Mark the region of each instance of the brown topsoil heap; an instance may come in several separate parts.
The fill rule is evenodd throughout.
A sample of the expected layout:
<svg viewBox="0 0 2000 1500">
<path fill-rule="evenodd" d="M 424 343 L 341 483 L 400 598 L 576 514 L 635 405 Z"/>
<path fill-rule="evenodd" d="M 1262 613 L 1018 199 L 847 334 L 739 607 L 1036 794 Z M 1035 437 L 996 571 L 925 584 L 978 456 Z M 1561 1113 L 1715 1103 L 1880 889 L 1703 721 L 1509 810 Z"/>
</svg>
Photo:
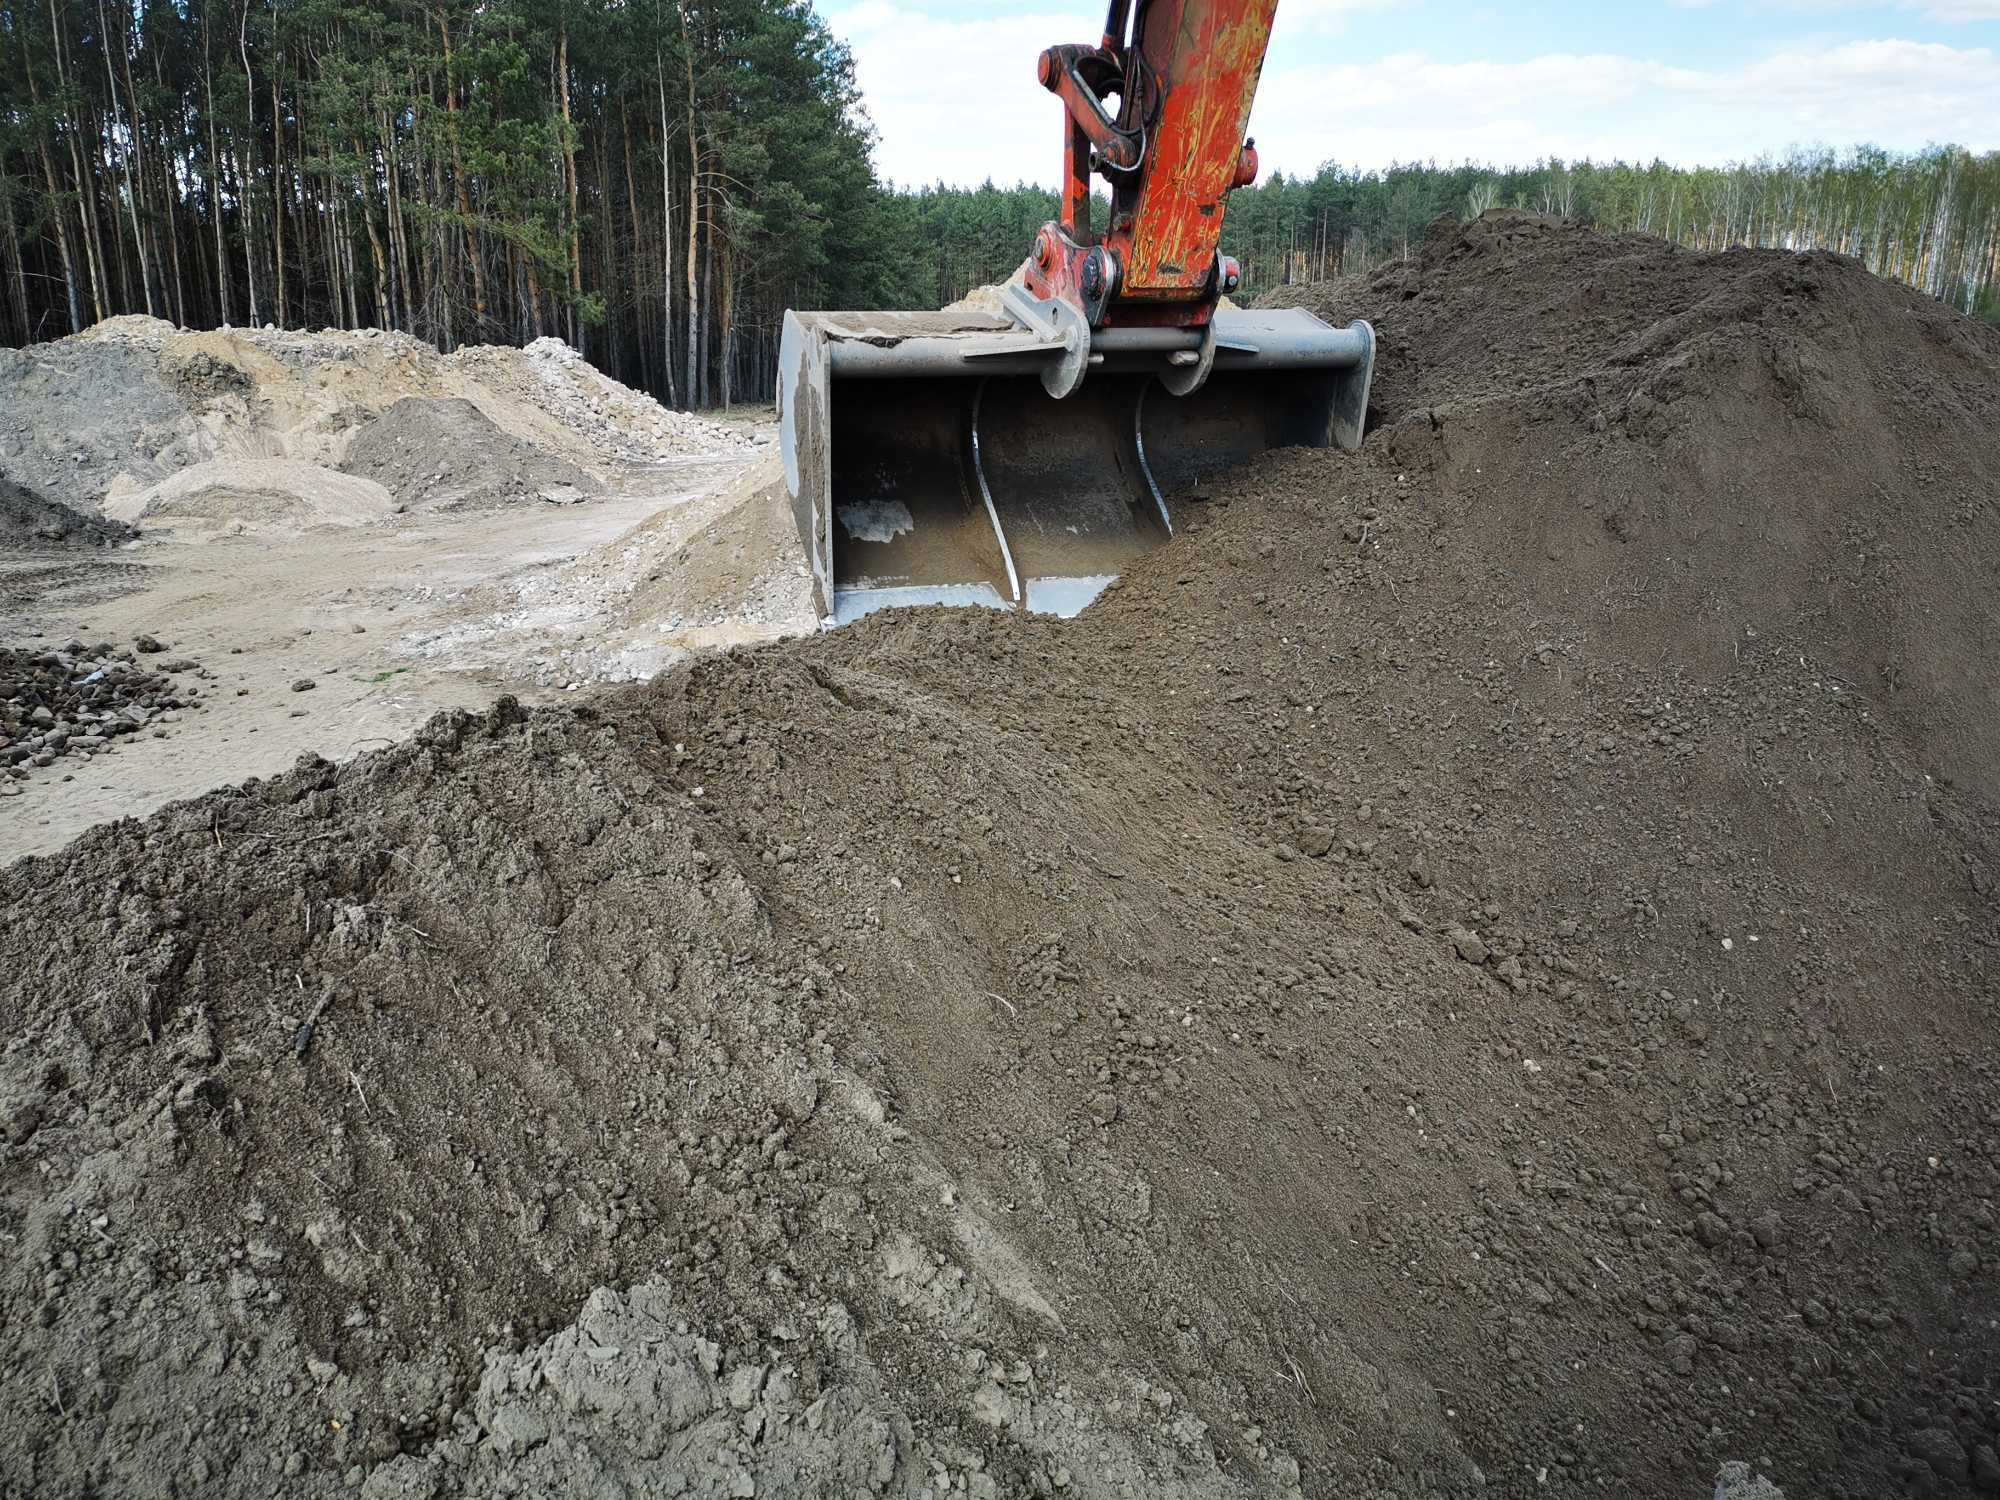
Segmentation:
<svg viewBox="0 0 2000 1500">
<path fill-rule="evenodd" d="M 132 539 L 137 531 L 123 523 L 80 513 L 0 476 L 0 545 L 25 549 L 107 547 Z"/>
<path fill-rule="evenodd" d="M 1361 455 L 1286 452 L 1178 502 L 1182 532 L 1075 622 L 932 610 L 873 617 L 832 635 L 714 658 L 569 710 L 441 716 L 410 745 L 213 794 L 0 872 L 4 1282 L 0 1473 L 15 1493 L 366 1494 L 1573 1495 L 1707 1497 L 1725 1460 L 1744 1460 L 1798 1497 L 1988 1492 L 2000 1481 L 1995 792 L 2000 337 L 1834 257 L 1700 255 L 1507 215 L 1438 229 L 1412 262 L 1312 298 L 1382 332 L 1376 430 Z"/>
</svg>

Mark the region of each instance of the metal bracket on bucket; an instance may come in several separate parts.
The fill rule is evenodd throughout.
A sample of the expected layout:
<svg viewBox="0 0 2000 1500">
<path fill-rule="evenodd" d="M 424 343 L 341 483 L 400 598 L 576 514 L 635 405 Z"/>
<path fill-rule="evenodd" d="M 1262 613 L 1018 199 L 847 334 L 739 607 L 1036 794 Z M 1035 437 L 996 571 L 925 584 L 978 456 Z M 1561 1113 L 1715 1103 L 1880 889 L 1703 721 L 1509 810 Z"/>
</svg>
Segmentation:
<svg viewBox="0 0 2000 1500">
<path fill-rule="evenodd" d="M 1045 391 L 1053 398 L 1063 399 L 1080 387 L 1089 366 L 1092 332 L 1079 309 L 1060 299 L 1038 297 L 1020 284 L 1010 284 L 1002 291 L 1002 301 L 1009 315 L 1036 340 L 1025 352 L 1047 356 L 1039 375 Z M 1023 353 L 1021 342 L 997 340 L 992 348 L 969 347 L 962 356 L 968 360 Z"/>
<path fill-rule="evenodd" d="M 1211 318 L 1201 331 L 1201 340 L 1197 349 L 1176 351 L 1168 356 L 1168 366 L 1160 372 L 1159 381 L 1175 396 L 1191 395 L 1205 384 L 1213 368 L 1218 345 L 1218 337 L 1215 320 Z"/>
</svg>

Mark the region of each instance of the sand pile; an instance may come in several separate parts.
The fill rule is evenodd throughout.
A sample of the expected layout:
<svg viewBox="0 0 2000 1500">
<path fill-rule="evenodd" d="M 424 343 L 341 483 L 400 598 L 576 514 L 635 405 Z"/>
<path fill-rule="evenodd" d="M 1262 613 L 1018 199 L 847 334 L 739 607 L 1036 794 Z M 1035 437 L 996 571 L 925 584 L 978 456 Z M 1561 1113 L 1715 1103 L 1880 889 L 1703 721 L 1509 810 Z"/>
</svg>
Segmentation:
<svg viewBox="0 0 2000 1500">
<path fill-rule="evenodd" d="M 128 524 L 227 535 L 266 531 L 294 531 L 316 526 L 358 526 L 387 517 L 398 508 L 394 497 L 380 483 L 307 463 L 282 459 L 213 459 L 187 467 L 145 489 L 115 486 L 103 504 L 107 518 Z"/>
<path fill-rule="evenodd" d="M 20 1489 L 124 1488 L 156 1475 L 213 1493 L 485 1494 L 495 1490 L 1160 1495 L 1708 1494 L 1725 1460 L 1748 1460 L 1795 1495 L 1967 1494 L 2000 1478 L 1995 1160 L 1993 667 L 1957 596 L 1997 571 L 1987 427 L 1941 421 L 1910 375 L 1978 414 L 2000 399 L 2000 341 L 1845 263 L 1761 255 L 1701 258 L 1504 220 L 1437 235 L 1402 277 L 1335 289 L 1333 310 L 1385 330 L 1384 422 L 1361 455 L 1285 453 L 1177 503 L 1180 533 L 1075 622 L 938 610 L 874 616 L 831 635 L 711 658 L 570 710 L 441 717 L 408 746 L 215 794 L 0 872 L 0 972 L 36 977 L 0 993 L 5 1278 L 0 1469 Z M 1419 308 L 1467 276 L 1526 306 L 1575 299 L 1536 379 L 1476 343 L 1428 355 Z M 1677 415 L 1652 435 L 1641 392 Z"/>
<path fill-rule="evenodd" d="M 404 506 L 449 510 L 540 500 L 569 504 L 601 491 L 596 480 L 577 466 L 513 438 L 467 400 L 405 397 L 355 434 L 342 467 L 346 472 L 380 483 Z"/>
</svg>

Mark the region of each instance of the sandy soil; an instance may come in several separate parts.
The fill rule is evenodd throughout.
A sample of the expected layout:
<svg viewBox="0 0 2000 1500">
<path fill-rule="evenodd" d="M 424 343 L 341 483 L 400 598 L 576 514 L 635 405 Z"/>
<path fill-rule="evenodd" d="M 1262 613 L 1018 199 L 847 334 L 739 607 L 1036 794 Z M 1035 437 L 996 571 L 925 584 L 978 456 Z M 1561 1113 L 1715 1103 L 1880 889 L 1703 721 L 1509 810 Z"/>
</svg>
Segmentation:
<svg viewBox="0 0 2000 1500">
<path fill-rule="evenodd" d="M 169 726 L 166 739 L 132 739 L 79 764 L 34 774 L 20 796 L 0 801 L 0 861 L 56 849 L 96 822 L 142 814 L 233 780 L 278 773 L 307 751 L 336 760 L 403 739 L 440 708 L 485 706 L 503 691 L 542 701 L 588 683 L 647 675 L 694 647 L 763 638 L 812 625 L 799 610 L 712 608 L 716 623 L 677 614 L 675 571 L 657 560 L 688 544 L 707 552 L 703 532 L 742 497 L 751 458 L 683 459 L 626 471 L 620 494 L 579 505 L 427 512 L 360 527 L 293 529 L 183 541 L 161 533 L 107 553 L 0 552 L 0 638 L 19 644 L 106 640 L 123 645 L 148 633 L 213 672 L 206 709 Z M 776 535 L 760 557 L 730 577 L 799 576 Z M 632 612 L 625 600 L 643 586 L 659 608 Z M 715 582 L 704 573 L 695 591 L 712 606 Z M 646 545 L 619 545 L 636 531 Z"/>
</svg>

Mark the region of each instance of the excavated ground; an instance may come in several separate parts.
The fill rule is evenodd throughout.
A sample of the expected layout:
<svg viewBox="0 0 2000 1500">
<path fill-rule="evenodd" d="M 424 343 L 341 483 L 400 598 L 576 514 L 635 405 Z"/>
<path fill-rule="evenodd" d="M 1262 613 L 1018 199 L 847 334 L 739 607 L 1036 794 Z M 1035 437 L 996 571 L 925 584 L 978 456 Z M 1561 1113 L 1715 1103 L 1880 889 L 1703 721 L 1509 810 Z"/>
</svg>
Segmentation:
<svg viewBox="0 0 2000 1500">
<path fill-rule="evenodd" d="M 1436 229 L 1416 260 L 1312 297 L 1383 334 L 1374 431 L 1360 456 L 1288 451 L 1179 501 L 1180 533 L 1074 622 L 923 610 L 702 661 L 568 708 L 443 715 L 407 745 L 218 792 L 2 870 L 0 1483 L 11 1493 L 456 1494 L 1705 1495 L 1731 1459 L 1806 1497 L 2000 1489 L 1996 913 L 1995 569 L 2000 555 L 2000 337 L 1832 257 L 1688 253 L 1508 214 Z"/>
</svg>

